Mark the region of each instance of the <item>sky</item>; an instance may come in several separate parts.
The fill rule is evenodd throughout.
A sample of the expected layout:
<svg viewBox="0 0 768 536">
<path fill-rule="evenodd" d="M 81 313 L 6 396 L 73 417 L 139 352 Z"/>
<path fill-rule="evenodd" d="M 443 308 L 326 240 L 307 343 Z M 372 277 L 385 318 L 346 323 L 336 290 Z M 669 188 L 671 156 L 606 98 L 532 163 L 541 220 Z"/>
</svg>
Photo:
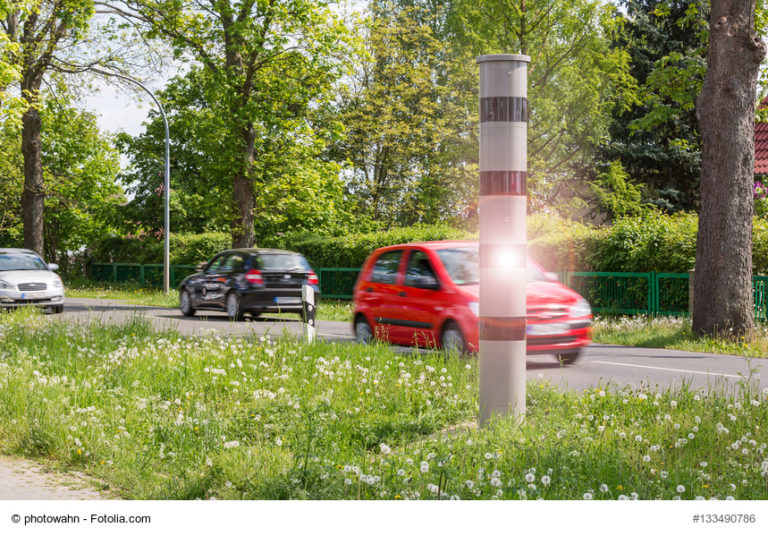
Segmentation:
<svg viewBox="0 0 768 536">
<path fill-rule="evenodd" d="M 146 120 L 149 112 L 156 106 L 148 95 L 144 94 L 139 102 L 139 95 L 129 95 L 109 85 L 102 84 L 100 93 L 84 99 L 86 107 L 97 115 L 100 129 L 106 132 L 115 133 L 123 131 L 134 136 L 143 132 L 142 122 Z M 146 84 L 153 92 L 162 88 L 161 84 L 157 83 Z"/>
</svg>

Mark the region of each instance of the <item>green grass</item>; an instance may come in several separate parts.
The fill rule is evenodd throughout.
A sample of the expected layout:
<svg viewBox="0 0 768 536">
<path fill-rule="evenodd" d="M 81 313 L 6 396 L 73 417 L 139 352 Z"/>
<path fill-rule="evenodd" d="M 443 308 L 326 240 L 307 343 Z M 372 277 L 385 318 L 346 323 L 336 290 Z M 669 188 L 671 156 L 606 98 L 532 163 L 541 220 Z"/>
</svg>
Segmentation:
<svg viewBox="0 0 768 536">
<path fill-rule="evenodd" d="M 692 332 L 690 318 L 668 317 L 624 316 L 626 317 L 598 317 L 593 324 L 593 337 L 595 342 L 641 347 L 677 349 L 688 351 L 764 358 L 768 356 L 768 330 L 765 325 L 758 324 L 755 334 L 751 339 L 742 337 L 738 338 L 725 336 L 720 338 L 698 336 Z"/>
<path fill-rule="evenodd" d="M 528 383 L 528 417 L 520 427 L 503 418 L 480 430 L 470 427 L 478 411 L 477 361 L 438 353 L 407 356 L 386 345 L 363 346 L 318 342 L 310 346 L 294 339 L 182 337 L 173 332 L 156 333 L 140 318 L 122 326 L 64 322 L 26 310 L 0 315 L 0 449 L 3 453 L 44 459 L 63 468 L 77 469 L 98 478 L 126 499 L 404 499 L 408 498 L 517 499 L 719 498 L 766 499 L 768 395 L 746 379 L 737 393 L 698 393 L 688 390 L 619 389 L 598 385 L 586 392 L 563 392 L 545 382 Z"/>
<path fill-rule="evenodd" d="M 605 316 L 596 318 L 594 325 L 593 335 L 595 342 L 642 347 L 677 349 L 687 351 L 758 357 L 768 357 L 768 330 L 765 325 L 759 325 L 755 335 L 751 340 L 743 339 L 699 337 L 691 332 L 690 319 L 678 317 L 649 317 L 640 315 L 629 317 Z M 130 304 L 178 308 L 178 294 L 175 290 L 166 295 L 161 291 L 126 285 L 109 285 L 80 282 L 76 286 L 67 288 L 67 296 L 74 298 L 94 298 L 124 300 Z M 343 300 L 321 299 L 318 306 L 316 319 L 321 320 L 351 322 L 353 308 L 351 301 Z M 296 314 L 268 314 L 275 317 L 295 318 Z"/>
<path fill-rule="evenodd" d="M 160 290 L 143 288 L 139 286 L 127 285 L 112 285 L 101 283 L 97 284 L 81 281 L 72 286 L 66 286 L 66 296 L 72 298 L 92 298 L 116 300 L 123 300 L 130 304 L 160 307 L 179 308 L 179 298 L 178 293 L 175 289 L 167 294 Z M 352 302 L 347 300 L 321 299 L 318 304 L 316 316 L 317 320 L 344 321 L 351 321 L 352 315 Z M 275 314 L 269 313 L 268 316 L 283 318 L 296 318 L 297 314 L 289 313 Z"/>
<path fill-rule="evenodd" d="M 66 296 L 72 298 L 91 298 L 115 300 L 123 300 L 130 304 L 163 307 L 177 308 L 179 305 L 178 293 L 174 290 L 167 294 L 159 290 L 143 288 L 138 286 L 122 285 L 112 285 L 101 283 L 97 285 L 83 285 L 75 287 L 67 286 L 66 291 Z"/>
</svg>

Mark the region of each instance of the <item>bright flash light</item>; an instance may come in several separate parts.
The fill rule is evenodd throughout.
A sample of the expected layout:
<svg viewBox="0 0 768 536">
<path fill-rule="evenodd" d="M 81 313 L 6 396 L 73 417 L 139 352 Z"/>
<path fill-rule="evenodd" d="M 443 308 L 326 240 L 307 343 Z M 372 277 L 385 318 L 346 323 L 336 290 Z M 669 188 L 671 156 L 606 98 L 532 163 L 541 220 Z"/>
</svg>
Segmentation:
<svg viewBox="0 0 768 536">
<path fill-rule="evenodd" d="M 521 265 L 521 257 L 519 252 L 509 248 L 500 248 L 496 253 L 495 265 L 499 267 L 513 267 Z"/>
</svg>

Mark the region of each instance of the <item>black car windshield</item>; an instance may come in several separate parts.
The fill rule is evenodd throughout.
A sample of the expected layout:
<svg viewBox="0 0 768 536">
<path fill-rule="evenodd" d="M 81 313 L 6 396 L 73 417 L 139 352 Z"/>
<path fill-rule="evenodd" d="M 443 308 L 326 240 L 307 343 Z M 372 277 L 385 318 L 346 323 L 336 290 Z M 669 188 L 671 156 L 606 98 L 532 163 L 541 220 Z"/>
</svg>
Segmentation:
<svg viewBox="0 0 768 536">
<path fill-rule="evenodd" d="M 456 285 L 475 285 L 479 283 L 479 249 L 476 245 L 458 248 L 442 249 L 436 251 L 451 279 Z M 543 272 L 536 266 L 529 262 L 527 277 L 528 281 L 545 281 L 547 280 Z"/>
<path fill-rule="evenodd" d="M 300 270 L 309 271 L 311 268 L 308 262 L 302 255 L 296 254 L 261 254 L 260 259 L 261 269 L 265 270 L 286 271 L 295 271 Z"/>
<path fill-rule="evenodd" d="M 0 271 L 27 270 L 47 270 L 47 267 L 43 261 L 36 255 L 28 253 L 14 253 L 7 252 L 3 253 L 0 253 Z"/>
</svg>

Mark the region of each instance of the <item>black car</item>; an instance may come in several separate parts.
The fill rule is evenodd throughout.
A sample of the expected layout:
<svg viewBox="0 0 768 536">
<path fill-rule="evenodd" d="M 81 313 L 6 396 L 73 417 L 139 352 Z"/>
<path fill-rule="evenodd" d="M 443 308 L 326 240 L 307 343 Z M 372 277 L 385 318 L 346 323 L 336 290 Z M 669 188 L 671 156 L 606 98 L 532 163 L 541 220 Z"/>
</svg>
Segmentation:
<svg viewBox="0 0 768 536">
<path fill-rule="evenodd" d="M 265 312 L 293 312 L 302 314 L 302 285 L 312 286 L 315 293 L 319 297 L 319 279 L 303 256 L 295 252 L 271 249 L 232 249 L 218 254 L 209 263 L 198 265 L 201 271 L 185 278 L 180 285 L 180 310 L 186 316 L 191 316 L 199 309 L 224 310 L 231 319 L 241 319 L 246 312 L 255 317 Z"/>
</svg>

